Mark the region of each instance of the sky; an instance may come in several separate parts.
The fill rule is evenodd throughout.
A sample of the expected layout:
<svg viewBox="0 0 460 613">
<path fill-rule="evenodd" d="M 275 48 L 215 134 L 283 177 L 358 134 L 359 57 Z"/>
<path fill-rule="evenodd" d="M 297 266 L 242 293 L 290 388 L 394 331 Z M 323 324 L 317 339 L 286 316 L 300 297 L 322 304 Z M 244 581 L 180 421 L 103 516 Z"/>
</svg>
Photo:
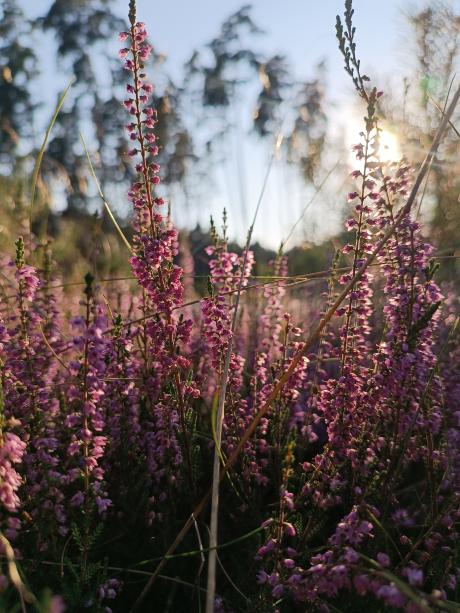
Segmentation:
<svg viewBox="0 0 460 613">
<path fill-rule="evenodd" d="M 266 32 L 259 40 L 260 47 L 271 54 L 282 53 L 288 57 L 297 78 L 306 80 L 314 75 L 314 67 L 322 60 L 326 60 L 331 122 L 337 134 L 358 132 L 360 119 L 349 77 L 344 70 L 335 35 L 335 16 L 343 13 L 343 0 L 252 0 L 252 19 Z M 358 48 L 365 72 L 371 75 L 375 84 L 382 90 L 390 80 L 393 88 L 402 88 L 402 80 L 413 65 L 406 15 L 412 9 L 427 5 L 423 0 L 353 0 Z M 146 22 L 151 39 L 157 51 L 166 55 L 168 69 L 173 76 L 178 75 L 194 49 L 208 42 L 218 31 L 223 20 L 242 6 L 242 0 L 168 0 L 164 2 L 137 0 L 138 19 Z M 197 220 L 205 226 L 211 212 L 217 218 L 225 205 L 230 211 L 230 228 L 236 238 L 242 239 L 259 197 L 268 161 L 267 153 L 253 146 L 248 138 L 242 144 L 245 166 L 245 214 L 241 216 L 241 205 L 236 186 L 233 192 L 217 189 L 207 204 L 192 203 L 186 213 L 186 223 L 193 225 Z M 307 203 L 312 194 L 275 165 L 271 171 L 254 236 L 267 246 L 277 247 Z M 337 229 L 342 203 L 327 205 L 319 198 L 308 209 L 308 215 L 296 240 L 305 237 L 318 241 L 326 233 Z M 57 90 L 67 82 L 69 75 L 62 75 L 60 83 L 49 60 L 49 43 L 45 42 L 40 51 L 43 55 L 43 73 L 40 79 L 40 90 L 45 99 L 44 109 L 51 114 Z M 29 16 L 41 15 L 50 4 L 50 0 L 21 0 Z M 115 13 L 123 17 L 127 11 L 127 0 L 114 0 Z M 460 0 L 447 0 L 450 4 L 460 8 Z M 330 164 L 336 163 L 331 157 Z"/>
<path fill-rule="evenodd" d="M 309 79 L 317 63 L 325 58 L 327 64 L 329 88 L 332 94 L 333 113 L 339 131 L 343 129 L 354 97 L 348 77 L 344 71 L 335 36 L 335 16 L 343 11 L 343 0 L 256 0 L 252 3 L 254 20 L 266 33 L 258 43 L 271 53 L 284 53 L 289 57 L 298 78 Z M 138 16 L 148 24 L 150 35 L 158 50 L 167 54 L 170 67 L 179 66 L 190 57 L 191 50 L 207 42 L 226 17 L 241 6 L 241 0 L 196 0 L 192 2 L 181 0 L 169 0 L 165 3 L 155 3 L 150 0 L 138 0 Z M 370 59 L 364 62 L 365 69 L 382 77 L 400 69 L 405 59 L 399 51 L 405 30 L 402 10 L 406 4 L 401 0 L 354 0 L 356 22 L 361 57 Z M 290 175 L 286 179 L 284 171 L 274 164 L 254 231 L 255 238 L 275 249 L 307 205 L 313 195 Z M 206 223 L 210 211 L 217 217 L 224 205 L 230 208 L 230 227 L 242 241 L 245 231 L 260 194 L 268 161 L 265 152 L 254 151 L 248 139 L 244 148 L 244 160 L 250 167 L 246 169 L 247 191 L 245 199 L 247 214 L 243 220 L 239 213 L 240 207 L 228 202 L 228 194 L 224 193 L 221 199 L 215 197 L 212 211 L 200 207 L 202 223 Z M 313 240 L 320 240 L 322 236 L 337 229 L 342 209 L 342 203 L 327 204 L 319 197 L 308 209 L 306 220 L 297 227 L 302 231 L 307 225 L 307 231 L 293 237 L 294 241 L 304 235 Z M 234 197 L 239 198 L 235 188 Z"/>
<path fill-rule="evenodd" d="M 343 12 L 343 0 L 255 0 L 251 3 L 255 22 L 266 32 L 265 41 L 266 48 L 273 52 L 285 53 L 294 64 L 298 74 L 307 76 L 318 61 L 326 58 L 331 76 L 340 88 L 348 81 L 343 69 L 335 38 L 335 17 Z M 192 49 L 206 42 L 219 27 L 223 20 L 242 5 L 241 0 L 169 0 L 165 4 L 148 0 L 138 0 L 138 16 L 148 24 L 151 37 L 159 49 L 168 55 L 170 64 L 179 65 L 187 59 Z M 382 75 L 396 69 L 400 70 L 409 63 L 406 49 L 401 53 L 401 47 L 407 36 L 404 15 L 408 8 L 422 5 L 424 3 L 410 0 L 353 0 L 360 53 L 363 58 L 366 69 L 370 67 Z M 123 14 L 124 2 L 117 0 L 120 14 Z"/>
<path fill-rule="evenodd" d="M 295 63 L 299 73 L 309 73 L 313 65 L 325 57 L 329 59 L 330 68 L 335 73 L 341 71 L 341 61 L 336 51 L 335 28 L 335 16 L 343 11 L 343 2 L 339 0 L 254 0 L 252 4 L 254 19 L 266 33 L 266 46 L 273 52 L 286 53 Z M 184 62 L 193 48 L 205 43 L 218 28 L 223 19 L 240 7 L 242 2 L 238 0 L 195 0 L 191 2 L 184 0 L 169 0 L 165 4 L 144 0 L 138 0 L 138 16 L 149 24 L 150 33 L 158 48 L 164 50 L 172 64 Z M 375 0 L 355 0 L 356 23 L 363 57 L 375 57 L 390 67 L 397 48 L 398 33 L 403 29 L 399 27 L 402 0 L 387 0 L 383 2 Z M 121 13 L 124 2 L 118 2 Z M 378 20 L 378 24 L 373 24 L 374 20 Z"/>
</svg>

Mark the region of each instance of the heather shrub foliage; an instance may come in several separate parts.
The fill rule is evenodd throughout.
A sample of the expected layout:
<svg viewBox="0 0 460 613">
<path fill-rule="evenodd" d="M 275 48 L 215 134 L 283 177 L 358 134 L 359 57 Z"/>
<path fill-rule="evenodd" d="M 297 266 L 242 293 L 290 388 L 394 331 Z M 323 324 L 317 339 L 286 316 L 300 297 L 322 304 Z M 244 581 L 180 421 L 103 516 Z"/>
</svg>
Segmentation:
<svg viewBox="0 0 460 613">
<path fill-rule="evenodd" d="M 337 36 L 346 67 L 366 110 L 362 133 L 356 146 L 355 191 L 349 193 L 350 215 L 345 223 L 350 237 L 321 279 L 322 313 L 311 312 L 311 321 L 296 321 L 290 311 L 288 261 L 281 251 L 272 263 L 272 278 L 259 284 L 252 280 L 253 254 L 247 249 L 240 254 L 229 252 L 225 216 L 222 233 L 212 225 L 212 244 L 205 249 L 209 260 L 208 296 L 190 300 L 178 258 L 178 235 L 162 198 L 155 194 L 160 181 L 155 109 L 149 104 L 153 90 L 144 68 L 151 52 L 145 25 L 137 21 L 134 1 L 130 6 L 130 28 L 120 36 L 123 46 L 119 54 L 130 77 L 125 105 L 129 118 L 127 130 L 137 177 L 130 190 L 134 230 L 129 257 L 136 285 L 121 282 L 102 286 L 87 273 L 79 300 L 61 291 L 62 279 L 54 278 L 51 249 L 18 238 L 13 259 L 5 259 L 6 292 L 3 298 L 0 331 L 1 394 L 0 399 L 0 610 L 5 611 L 204 611 L 210 533 L 208 501 L 216 443 L 221 465 L 215 611 L 449 611 L 459 611 L 460 379 L 455 293 L 444 296 L 435 281 L 436 257 L 412 211 L 414 172 L 408 160 L 380 161 L 379 148 L 378 92 L 361 71 L 357 57 L 351 1 L 346 1 L 344 19 L 337 18 Z M 222 423 L 216 420 L 217 406 L 224 399 Z M 309 336 L 321 316 L 324 323 Z"/>
</svg>

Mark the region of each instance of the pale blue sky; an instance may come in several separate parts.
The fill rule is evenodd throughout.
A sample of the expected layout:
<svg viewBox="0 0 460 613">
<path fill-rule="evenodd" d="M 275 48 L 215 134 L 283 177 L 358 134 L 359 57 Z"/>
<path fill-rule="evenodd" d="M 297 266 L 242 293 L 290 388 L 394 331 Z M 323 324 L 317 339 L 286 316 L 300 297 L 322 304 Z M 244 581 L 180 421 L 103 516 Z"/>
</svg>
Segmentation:
<svg viewBox="0 0 460 613">
<path fill-rule="evenodd" d="M 258 40 L 260 48 L 272 54 L 283 53 L 288 57 L 296 78 L 305 80 L 312 76 L 316 64 L 323 59 L 327 61 L 330 114 L 337 135 L 342 134 L 350 124 L 359 125 L 359 113 L 354 105 L 354 94 L 337 48 L 335 33 L 335 15 L 343 12 L 343 0 L 252 0 L 254 21 L 267 33 Z M 157 51 L 166 54 L 168 71 L 179 76 L 183 64 L 190 56 L 193 50 L 208 42 L 217 32 L 223 20 L 243 4 L 242 0 L 137 0 L 139 19 L 146 22 L 151 40 Z M 425 0 L 354 0 L 358 47 L 365 71 L 372 76 L 376 85 L 383 90 L 390 79 L 394 90 L 402 88 L 402 79 L 413 65 L 405 15 L 409 9 L 426 5 Z M 273 247 L 284 237 L 310 195 L 281 169 L 275 165 L 255 233 L 256 238 Z M 199 221 L 205 224 L 211 212 L 217 217 L 224 206 L 230 209 L 231 225 L 235 235 L 242 239 L 246 222 L 239 213 L 241 209 L 237 188 L 233 193 L 217 189 L 207 202 L 193 203 L 186 216 L 189 224 Z M 44 101 L 44 115 L 49 116 L 57 92 L 68 80 L 70 75 L 56 76 L 55 67 L 50 59 L 50 41 L 38 41 L 42 60 L 41 64 L 42 75 L 36 85 L 37 93 Z M 267 162 L 267 152 L 253 147 L 249 141 L 245 145 L 247 219 L 251 216 L 257 199 Z M 303 235 L 316 241 L 325 232 L 335 229 L 343 202 L 329 204 L 319 200 L 310 208 Z M 42 15 L 50 4 L 50 0 L 21 0 L 29 16 Z M 127 12 L 127 0 L 115 0 L 115 10 L 122 18 Z M 449 4 L 459 8 L 460 0 L 447 0 Z M 117 44 L 114 32 L 114 50 Z"/>
<path fill-rule="evenodd" d="M 343 13 L 343 0 L 253 0 L 252 4 L 254 19 L 267 33 L 260 41 L 269 51 L 285 53 L 294 64 L 298 74 L 307 76 L 316 62 L 326 57 L 332 75 L 346 81 L 335 40 L 335 15 Z M 165 2 L 154 2 L 150 0 L 138 0 L 138 16 L 147 22 L 152 40 L 156 42 L 157 49 L 166 53 L 172 65 L 180 64 L 188 58 L 192 49 L 206 42 L 218 29 L 224 18 L 239 8 L 244 3 L 239 0 L 169 0 Z M 374 72 L 381 74 L 396 68 L 401 69 L 407 61 L 406 52 L 399 52 L 408 35 L 403 16 L 408 7 L 423 4 L 410 0 L 354 0 L 354 5 L 360 55 L 368 60 L 365 64 L 374 68 Z M 117 0 L 120 14 L 124 12 L 125 2 Z"/>
</svg>

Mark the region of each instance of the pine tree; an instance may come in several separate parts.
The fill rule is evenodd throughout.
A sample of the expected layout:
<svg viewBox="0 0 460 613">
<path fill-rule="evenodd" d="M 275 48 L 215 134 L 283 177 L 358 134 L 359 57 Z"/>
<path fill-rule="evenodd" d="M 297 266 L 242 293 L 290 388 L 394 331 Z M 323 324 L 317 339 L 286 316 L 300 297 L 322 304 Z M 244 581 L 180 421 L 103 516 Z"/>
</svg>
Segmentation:
<svg viewBox="0 0 460 613">
<path fill-rule="evenodd" d="M 88 205 L 87 186 L 87 164 L 80 140 L 80 132 L 91 135 L 97 144 L 101 165 L 101 181 L 104 187 L 126 176 L 127 168 L 124 162 L 124 145 L 119 136 L 124 119 L 123 110 L 119 104 L 120 94 L 119 88 L 125 78 L 121 70 L 110 62 L 109 43 L 114 40 L 114 34 L 124 29 L 124 21 L 116 16 L 112 10 L 113 0 L 54 0 L 46 15 L 41 20 L 43 30 L 52 32 L 57 42 L 57 51 L 59 63 L 64 66 L 69 66 L 75 77 L 69 104 L 59 115 L 54 136 L 49 145 L 48 153 L 67 173 L 69 186 L 67 200 L 69 212 L 85 209 Z"/>
<path fill-rule="evenodd" d="M 20 151 L 21 140 L 30 137 L 32 133 L 32 117 L 34 106 L 29 89 L 29 85 L 36 71 L 36 57 L 28 39 L 31 31 L 31 25 L 25 18 L 20 8 L 15 0 L 1 0 L 0 33 L 0 163 L 9 165 L 10 169 L 14 166 L 15 157 Z"/>
</svg>

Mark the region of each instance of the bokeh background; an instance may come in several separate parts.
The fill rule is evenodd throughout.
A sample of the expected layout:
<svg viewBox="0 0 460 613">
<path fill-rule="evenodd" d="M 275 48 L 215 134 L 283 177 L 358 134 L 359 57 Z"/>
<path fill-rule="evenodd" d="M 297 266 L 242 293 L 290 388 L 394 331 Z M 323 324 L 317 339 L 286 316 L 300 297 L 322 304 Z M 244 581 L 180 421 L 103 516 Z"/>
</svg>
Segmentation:
<svg viewBox="0 0 460 613">
<path fill-rule="evenodd" d="M 344 11 L 341 0 L 285 0 L 257 0 L 246 6 L 235 0 L 154 3 L 149 0 L 137 0 L 138 17 L 147 23 L 155 53 L 147 73 L 156 86 L 155 100 L 160 120 L 158 131 L 163 184 L 160 188 L 200 270 L 201 248 L 207 243 L 210 215 L 219 226 L 224 208 L 228 211 L 229 237 L 241 245 L 266 179 L 266 188 L 253 239 L 260 267 L 282 244 L 290 256 L 292 273 L 328 268 L 342 230 L 350 172 L 356 163 L 349 149 L 359 138 L 363 113 L 336 46 L 335 16 Z M 0 248 L 9 253 L 18 233 L 27 232 L 30 221 L 39 241 L 51 241 L 56 263 L 78 278 L 90 267 L 101 276 L 117 273 L 126 265 L 123 247 L 101 202 L 81 140 L 83 134 L 105 197 L 128 235 L 130 208 L 126 193 L 132 174 L 123 125 L 127 119 L 122 105 L 126 75 L 118 58 L 117 32 L 126 27 L 127 1 L 117 0 L 1 0 L 0 29 Z M 384 91 L 379 112 L 383 119 L 382 154 L 394 159 L 405 155 L 416 168 L 429 146 L 458 73 L 460 34 L 460 2 L 388 0 L 384 3 L 355 0 L 358 53 L 373 85 Z M 460 225 L 460 205 L 458 201 L 458 135 L 453 127 L 432 168 L 419 205 L 419 216 L 426 222 L 426 231 L 446 257 L 440 274 L 454 280 L 458 274 L 456 257 Z M 74 81 L 49 138 L 32 213 L 30 187 L 34 162 L 61 94 L 73 77 Z M 275 142 L 282 136 L 282 141 L 275 153 Z"/>
</svg>

